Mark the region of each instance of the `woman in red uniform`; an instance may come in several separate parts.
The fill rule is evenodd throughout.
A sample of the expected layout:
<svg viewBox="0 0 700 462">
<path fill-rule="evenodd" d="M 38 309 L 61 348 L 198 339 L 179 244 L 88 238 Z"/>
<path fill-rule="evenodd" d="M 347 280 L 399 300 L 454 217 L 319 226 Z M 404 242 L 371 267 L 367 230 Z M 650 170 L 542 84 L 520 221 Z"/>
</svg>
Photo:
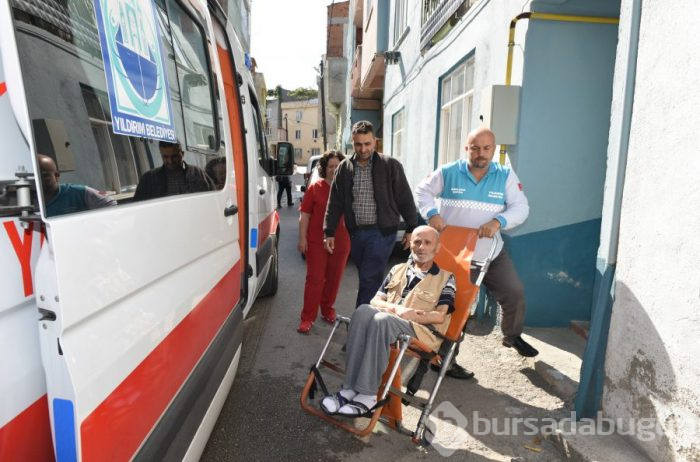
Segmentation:
<svg viewBox="0 0 700 462">
<path fill-rule="evenodd" d="M 301 315 L 301 320 L 297 331 L 305 334 L 309 332 L 317 316 L 320 306 L 322 319 L 329 323 L 334 323 L 336 315 L 333 306 L 350 251 L 350 240 L 342 219 L 335 235 L 335 249 L 332 255 L 325 250 L 323 243 L 323 223 L 331 185 L 336 168 L 344 156 L 338 151 L 331 150 L 324 153 L 318 163 L 319 174 L 320 178 L 308 186 L 300 207 L 299 236 L 298 250 L 306 255 L 307 271 L 304 298 L 304 305 Z"/>
</svg>

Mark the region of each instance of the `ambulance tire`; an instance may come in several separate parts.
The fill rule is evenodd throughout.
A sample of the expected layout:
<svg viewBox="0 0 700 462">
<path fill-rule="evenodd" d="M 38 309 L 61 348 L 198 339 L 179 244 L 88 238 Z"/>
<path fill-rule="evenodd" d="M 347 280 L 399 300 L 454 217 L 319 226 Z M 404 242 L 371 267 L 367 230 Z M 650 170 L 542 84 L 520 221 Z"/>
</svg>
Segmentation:
<svg viewBox="0 0 700 462">
<path fill-rule="evenodd" d="M 276 234 L 275 239 L 276 241 L 272 251 L 271 261 L 271 265 L 267 275 L 266 279 L 260 292 L 260 297 L 274 296 L 276 294 L 278 287 L 278 272 L 279 268 L 278 247 L 277 243 L 278 241 L 278 237 Z"/>
</svg>

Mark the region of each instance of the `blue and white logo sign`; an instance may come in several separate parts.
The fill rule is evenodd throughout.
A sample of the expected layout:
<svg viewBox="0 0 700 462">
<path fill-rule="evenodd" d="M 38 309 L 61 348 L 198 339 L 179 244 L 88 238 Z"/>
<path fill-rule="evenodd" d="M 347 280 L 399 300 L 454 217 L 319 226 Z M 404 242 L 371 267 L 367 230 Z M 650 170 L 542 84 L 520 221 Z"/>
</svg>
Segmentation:
<svg viewBox="0 0 700 462">
<path fill-rule="evenodd" d="M 175 141 L 176 137 L 171 110 L 168 80 L 160 40 L 156 10 L 152 0 L 94 0 L 96 16 L 112 115 L 113 133 L 170 141 Z"/>
</svg>

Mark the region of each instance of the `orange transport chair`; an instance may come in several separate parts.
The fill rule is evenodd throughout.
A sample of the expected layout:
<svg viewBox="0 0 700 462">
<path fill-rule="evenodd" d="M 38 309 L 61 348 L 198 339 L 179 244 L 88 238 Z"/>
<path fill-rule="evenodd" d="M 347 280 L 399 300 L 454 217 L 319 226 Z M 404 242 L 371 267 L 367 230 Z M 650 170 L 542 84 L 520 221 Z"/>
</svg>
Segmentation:
<svg viewBox="0 0 700 462">
<path fill-rule="evenodd" d="M 444 355 L 438 377 L 433 386 L 427 399 L 414 396 L 419 387 L 423 375 L 427 370 L 429 364 L 439 364 L 441 355 L 411 336 L 401 335 L 391 349 L 390 360 L 378 391 L 377 404 L 372 410 L 372 414 L 366 427 L 358 428 L 353 425 L 354 418 L 339 416 L 329 416 L 311 402 L 320 387 L 325 397 L 330 394 L 321 375 L 321 368 L 344 378 L 344 370 L 324 358 L 334 336 L 342 324 L 349 328 L 350 318 L 338 316 L 319 358 L 311 369 L 301 395 L 301 407 L 306 411 L 349 432 L 359 436 L 365 436 L 372 432 L 376 424 L 380 419 L 392 428 L 410 435 L 414 443 L 424 445 L 426 425 L 439 389 L 459 343 L 463 339 L 467 321 L 470 315 L 472 306 L 478 294 L 480 285 L 497 248 L 498 235 L 494 238 L 487 258 L 483 261 L 471 261 L 477 238 L 477 229 L 448 226 L 441 234 L 441 248 L 435 260 L 440 268 L 453 273 L 456 279 L 455 309 L 452 314 L 448 329 L 443 337 L 443 344 L 440 350 Z M 419 408 L 421 412 L 416 428 L 412 432 L 402 427 L 402 404 Z M 418 368 L 405 387 L 402 386 L 400 364 L 406 355 L 420 359 Z M 472 283 L 470 276 L 472 268 L 479 271 L 476 281 Z"/>
</svg>

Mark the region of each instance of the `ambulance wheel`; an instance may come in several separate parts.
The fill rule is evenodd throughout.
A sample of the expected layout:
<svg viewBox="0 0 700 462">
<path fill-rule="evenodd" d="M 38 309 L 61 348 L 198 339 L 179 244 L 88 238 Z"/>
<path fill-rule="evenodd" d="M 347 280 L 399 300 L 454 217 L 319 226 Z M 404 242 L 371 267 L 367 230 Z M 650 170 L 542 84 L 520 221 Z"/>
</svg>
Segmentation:
<svg viewBox="0 0 700 462">
<path fill-rule="evenodd" d="M 279 264 L 278 253 L 278 246 L 274 244 L 271 259 L 272 259 L 270 268 L 263 286 L 261 289 L 260 294 L 261 297 L 273 296 L 276 294 L 278 287 L 278 269 Z"/>
</svg>

